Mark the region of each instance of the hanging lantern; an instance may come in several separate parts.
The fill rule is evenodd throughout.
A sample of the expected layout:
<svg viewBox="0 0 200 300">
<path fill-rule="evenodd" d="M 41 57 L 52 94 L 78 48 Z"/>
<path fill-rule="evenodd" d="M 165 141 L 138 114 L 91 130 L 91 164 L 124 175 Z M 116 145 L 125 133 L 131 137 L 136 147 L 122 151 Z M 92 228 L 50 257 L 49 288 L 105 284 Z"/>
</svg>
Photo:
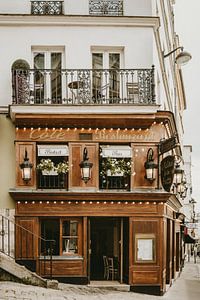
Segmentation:
<svg viewBox="0 0 200 300">
<path fill-rule="evenodd" d="M 93 163 L 89 162 L 88 153 L 86 146 L 83 151 L 83 160 L 79 165 L 81 169 L 81 179 L 86 183 L 90 180 L 91 176 L 91 169 L 93 165 Z"/>
<path fill-rule="evenodd" d="M 157 166 L 159 165 L 155 164 L 154 159 L 153 157 L 154 153 L 152 148 L 149 148 L 147 154 L 147 159 L 144 165 L 146 170 L 146 174 L 145 177 L 148 181 L 153 182 L 155 180 L 156 176 L 156 169 L 159 167 Z"/>
<path fill-rule="evenodd" d="M 184 174 L 184 170 L 180 167 L 180 163 L 182 160 L 182 159 L 180 156 L 178 160 L 176 163 L 174 173 L 174 177 L 173 181 L 175 185 L 181 184 L 183 181 Z"/>
<path fill-rule="evenodd" d="M 25 149 L 25 155 L 23 163 L 20 164 L 20 167 L 22 171 L 22 178 L 27 184 L 31 179 L 31 170 L 33 166 L 29 161 L 29 159 L 27 155 L 27 149 Z"/>
</svg>

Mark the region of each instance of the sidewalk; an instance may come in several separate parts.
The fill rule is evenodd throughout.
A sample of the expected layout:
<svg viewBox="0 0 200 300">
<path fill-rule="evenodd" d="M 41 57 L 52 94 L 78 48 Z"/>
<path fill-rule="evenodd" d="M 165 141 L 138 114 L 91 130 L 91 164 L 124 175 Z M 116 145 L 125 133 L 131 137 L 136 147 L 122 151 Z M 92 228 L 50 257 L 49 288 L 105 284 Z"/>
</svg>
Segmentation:
<svg viewBox="0 0 200 300">
<path fill-rule="evenodd" d="M 169 300 L 200 300 L 200 261 L 199 257 L 196 265 L 193 261 L 189 262 L 186 262 L 183 270 L 180 277 L 176 279 L 172 286 L 164 296 L 152 296 L 143 294 L 139 294 L 131 292 L 119 292 L 115 291 L 96 288 L 92 288 L 85 286 L 80 286 L 64 284 L 59 284 L 59 290 L 48 289 L 26 285 L 10 282 L 0 282 L 0 300 L 21 300 L 19 299 L 28 300 L 109 300 L 154 300 L 158 299 Z"/>
</svg>

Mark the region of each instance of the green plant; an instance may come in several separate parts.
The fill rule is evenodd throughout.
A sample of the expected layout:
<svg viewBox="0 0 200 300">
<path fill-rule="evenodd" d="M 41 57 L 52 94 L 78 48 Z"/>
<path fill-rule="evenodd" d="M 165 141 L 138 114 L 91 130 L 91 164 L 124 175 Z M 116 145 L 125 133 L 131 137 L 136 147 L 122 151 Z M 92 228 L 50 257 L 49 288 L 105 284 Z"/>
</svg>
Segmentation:
<svg viewBox="0 0 200 300">
<path fill-rule="evenodd" d="M 65 162 L 61 162 L 56 165 L 55 170 L 56 170 L 58 174 L 66 174 L 69 170 L 69 166 L 68 162 L 64 161 Z"/>
<path fill-rule="evenodd" d="M 39 164 L 37 165 L 37 169 L 43 171 L 55 171 L 59 174 L 66 174 L 69 170 L 69 166 L 68 162 L 64 161 L 65 162 L 59 162 L 56 166 L 54 163 L 51 159 L 47 158 L 48 159 L 41 159 Z"/>
<path fill-rule="evenodd" d="M 37 165 L 37 169 L 43 171 L 43 170 L 50 171 L 51 171 L 55 170 L 55 166 L 53 161 L 50 159 L 41 159 L 39 164 Z"/>
<path fill-rule="evenodd" d="M 100 170 L 100 174 L 101 176 L 105 176 L 107 175 L 107 171 L 110 170 L 111 176 L 116 174 L 117 173 L 123 173 L 124 177 L 125 176 L 131 175 L 131 163 L 130 159 L 126 158 L 113 158 L 107 157 L 109 158 L 103 158 L 101 162 Z"/>
</svg>

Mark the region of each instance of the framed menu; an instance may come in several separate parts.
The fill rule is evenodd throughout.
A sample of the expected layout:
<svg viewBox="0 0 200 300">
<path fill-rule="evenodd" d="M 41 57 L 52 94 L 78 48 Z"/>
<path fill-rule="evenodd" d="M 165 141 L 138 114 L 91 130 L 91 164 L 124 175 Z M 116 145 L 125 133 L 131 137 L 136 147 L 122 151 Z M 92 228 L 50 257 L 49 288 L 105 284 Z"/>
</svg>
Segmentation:
<svg viewBox="0 0 200 300">
<path fill-rule="evenodd" d="M 155 262 L 155 235 L 153 234 L 136 234 L 135 239 L 135 261 L 138 262 L 148 263 Z"/>
</svg>

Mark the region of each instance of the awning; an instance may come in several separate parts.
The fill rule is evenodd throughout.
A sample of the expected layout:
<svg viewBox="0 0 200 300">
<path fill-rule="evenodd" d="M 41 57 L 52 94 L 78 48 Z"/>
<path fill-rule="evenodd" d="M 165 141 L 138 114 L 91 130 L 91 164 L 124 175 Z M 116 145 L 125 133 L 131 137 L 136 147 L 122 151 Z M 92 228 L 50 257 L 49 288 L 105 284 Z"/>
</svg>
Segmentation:
<svg viewBox="0 0 200 300">
<path fill-rule="evenodd" d="M 69 150 L 67 145 L 38 145 L 38 156 L 69 156 Z"/>
<path fill-rule="evenodd" d="M 185 234 L 184 237 L 184 242 L 186 243 L 190 243 L 195 244 L 196 241 L 195 238 L 194 238 L 190 235 L 189 234 Z"/>
<path fill-rule="evenodd" d="M 130 146 L 126 145 L 102 145 L 101 147 L 102 153 L 102 157 L 106 157 L 121 158 L 131 158 L 132 156 L 132 148 Z"/>
</svg>

